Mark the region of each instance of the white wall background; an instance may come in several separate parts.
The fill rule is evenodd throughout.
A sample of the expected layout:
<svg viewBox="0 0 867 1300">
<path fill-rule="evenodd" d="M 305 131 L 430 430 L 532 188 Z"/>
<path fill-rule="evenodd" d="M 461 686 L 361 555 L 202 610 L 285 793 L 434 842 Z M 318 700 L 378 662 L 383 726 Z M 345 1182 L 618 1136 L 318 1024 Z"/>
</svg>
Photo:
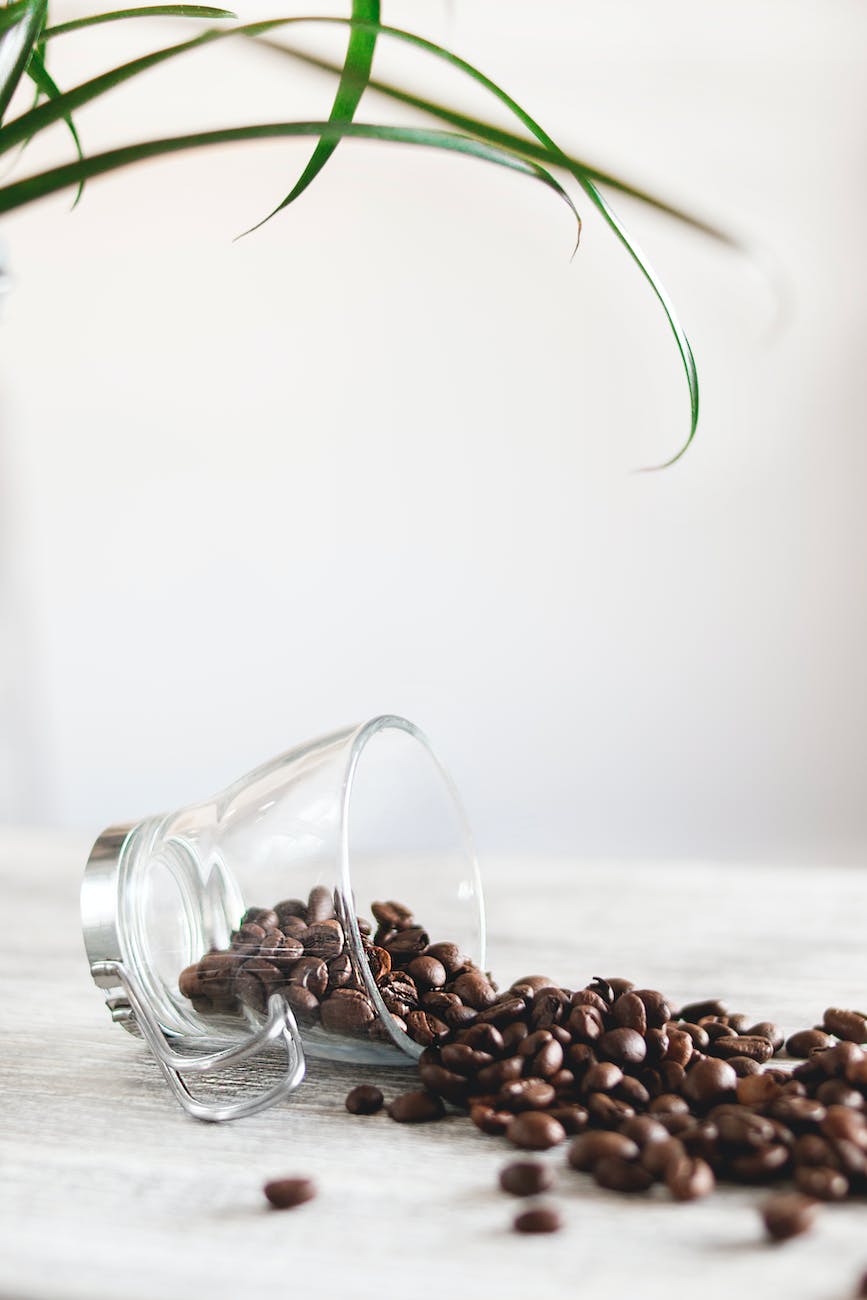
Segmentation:
<svg viewBox="0 0 867 1300">
<path fill-rule="evenodd" d="M 767 244 L 789 279 L 795 310 L 783 333 L 768 341 L 773 303 L 754 267 L 630 202 L 619 205 L 666 280 L 695 342 L 703 383 L 703 420 L 695 447 L 675 469 L 653 477 L 629 472 L 670 455 L 686 432 L 686 395 L 662 317 L 629 260 L 590 213 L 575 261 L 569 215 L 541 186 L 459 158 L 347 143 L 301 202 L 251 238 L 231 242 L 287 190 L 310 146 L 293 143 L 226 149 L 149 165 L 91 185 L 74 215 L 65 196 L 11 216 L 1 226 L 17 282 L 0 319 L 0 570 L 3 767 L 0 813 L 10 820 L 92 826 L 197 799 L 291 742 L 384 709 L 405 712 L 427 728 L 460 784 L 483 850 L 863 862 L 867 848 L 864 358 L 865 10 L 859 0 L 736 0 L 724 8 L 681 0 L 541 3 L 426 2 L 385 4 L 385 18 L 445 41 L 503 83 L 567 146 Z M 229 42 L 153 72 L 79 115 L 86 149 L 191 127 L 326 114 L 332 85 L 322 77 Z M 64 85 L 190 29 L 165 23 L 81 34 L 56 49 L 55 76 Z M 479 95 L 417 53 L 382 49 L 377 71 L 498 116 Z M 68 152 L 61 131 L 18 163 L 22 173 Z M 390 104 L 370 98 L 366 120 L 410 120 Z"/>
</svg>

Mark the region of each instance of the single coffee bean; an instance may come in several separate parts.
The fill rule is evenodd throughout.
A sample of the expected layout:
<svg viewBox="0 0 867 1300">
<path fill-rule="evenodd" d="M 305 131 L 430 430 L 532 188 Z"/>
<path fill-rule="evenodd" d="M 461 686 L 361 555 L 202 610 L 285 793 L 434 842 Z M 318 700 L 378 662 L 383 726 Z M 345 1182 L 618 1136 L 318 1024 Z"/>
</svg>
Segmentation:
<svg viewBox="0 0 867 1300">
<path fill-rule="evenodd" d="M 798 1058 L 807 1059 L 816 1048 L 827 1048 L 833 1046 L 833 1039 L 821 1030 L 808 1030 L 795 1032 L 786 1040 L 785 1047 L 789 1055 Z"/>
<path fill-rule="evenodd" d="M 579 1006 L 572 1009 L 567 1022 L 569 1031 L 576 1043 L 587 1044 L 593 1043 L 601 1037 L 604 1031 L 604 1027 L 601 1015 L 594 1007 Z"/>
<path fill-rule="evenodd" d="M 327 961 L 328 973 L 328 982 L 327 991 L 332 993 L 335 989 L 346 987 L 354 980 L 354 973 L 351 960 L 348 953 L 344 953 Z"/>
<path fill-rule="evenodd" d="M 692 1065 L 684 1080 L 683 1091 L 687 1099 L 699 1105 L 706 1105 L 722 1099 L 728 1094 L 734 1092 L 737 1082 L 737 1076 L 729 1064 L 721 1059 L 707 1058 Z"/>
<path fill-rule="evenodd" d="M 783 1241 L 807 1231 L 812 1227 L 816 1217 L 818 1207 L 815 1201 L 798 1193 L 775 1195 L 763 1203 L 760 1210 L 768 1236 L 776 1241 Z"/>
<path fill-rule="evenodd" d="M 316 1194 L 316 1189 L 312 1179 L 295 1177 L 270 1181 L 264 1185 L 263 1191 L 266 1198 L 273 1207 L 281 1210 L 294 1208 L 314 1198 Z"/>
<path fill-rule="evenodd" d="M 648 1108 L 652 1115 L 663 1115 L 670 1114 L 689 1115 L 689 1104 L 683 1097 L 670 1093 L 662 1093 L 652 1100 Z"/>
<path fill-rule="evenodd" d="M 695 1049 L 702 1052 L 706 1051 L 710 1041 L 708 1033 L 704 1027 L 687 1021 L 681 1022 L 669 1022 L 668 1028 L 676 1028 L 682 1032 L 688 1034 L 692 1040 Z"/>
<path fill-rule="evenodd" d="M 483 973 L 479 971 L 472 971 L 460 975 L 449 985 L 449 991 L 453 992 L 458 995 L 463 1003 L 477 1011 L 483 1011 L 493 1004 L 496 999 L 496 993 Z"/>
<path fill-rule="evenodd" d="M 416 1090 L 399 1095 L 388 1107 L 388 1115 L 394 1120 L 400 1123 L 419 1123 L 439 1120 L 444 1117 L 445 1111 L 442 1100 L 438 1097 L 424 1090 Z"/>
<path fill-rule="evenodd" d="M 501 1028 L 510 1025 L 526 1013 L 526 1004 L 523 998 L 510 997 L 503 1000 L 499 999 L 486 1010 L 479 1012 L 478 1019 L 480 1023 L 491 1023 Z"/>
<path fill-rule="evenodd" d="M 295 985 L 290 983 L 282 991 L 282 995 L 295 1015 L 302 1020 L 309 1022 L 318 1018 L 320 1011 L 320 1002 L 310 990 L 300 985 Z"/>
<path fill-rule="evenodd" d="M 449 1028 L 446 1023 L 426 1012 L 420 1011 L 412 1011 L 405 1017 L 408 1033 L 413 1040 L 425 1046 L 448 1039 L 449 1034 Z"/>
<path fill-rule="evenodd" d="M 301 937 L 306 953 L 312 956 L 325 960 L 335 957 L 343 951 L 345 939 L 342 925 L 336 920 L 331 919 L 311 924 Z"/>
<path fill-rule="evenodd" d="M 304 921 L 305 927 L 309 920 L 307 907 L 306 903 L 299 899 L 287 899 L 279 902 L 274 906 L 274 911 L 278 919 L 278 925 L 282 929 L 286 920 L 292 918 L 299 918 Z"/>
<path fill-rule="evenodd" d="M 533 1030 L 548 1029 L 564 1020 L 568 1009 L 568 1000 L 563 990 L 553 989 L 541 989 L 533 996 L 530 1012 L 530 1023 Z M 596 1012 L 597 1016 L 601 1013 Z"/>
<path fill-rule="evenodd" d="M 646 1008 L 643 1001 L 634 991 L 623 994 L 614 1001 L 610 1008 L 610 1016 L 615 1026 L 629 1028 L 635 1030 L 643 1036 L 648 1029 Z"/>
<path fill-rule="evenodd" d="M 652 1028 L 662 1028 L 672 1017 L 671 1007 L 662 994 L 656 990 L 648 989 L 635 989 L 631 991 L 643 1002 L 645 1008 L 647 1027 Z"/>
<path fill-rule="evenodd" d="M 826 1080 L 816 1088 L 816 1100 L 827 1106 L 839 1105 L 848 1107 L 853 1110 L 863 1110 L 865 1105 L 865 1099 L 861 1092 L 847 1084 L 844 1079 L 835 1078 Z"/>
<path fill-rule="evenodd" d="M 823 1025 L 826 1032 L 846 1041 L 858 1044 L 864 1043 L 867 1039 L 867 1018 L 861 1012 L 836 1008 L 827 1008 L 824 1014 Z"/>
<path fill-rule="evenodd" d="M 586 988 L 578 990 L 571 995 L 570 1002 L 571 1007 L 580 1006 L 592 1007 L 604 1019 L 609 1013 L 610 1009 L 607 1003 L 592 989 Z M 555 988 L 548 991 L 559 992 Z"/>
<path fill-rule="evenodd" d="M 619 1065 L 631 1065 L 640 1064 L 645 1059 L 646 1047 L 644 1039 L 636 1030 L 627 1028 L 615 1028 L 604 1033 L 597 1043 L 598 1055 L 604 1060 L 612 1061 Z"/>
<path fill-rule="evenodd" d="M 606 1004 L 610 1006 L 616 999 L 616 995 L 613 988 L 609 982 L 600 977 L 595 976 L 587 987 L 592 991 L 598 994 Z"/>
<path fill-rule="evenodd" d="M 763 1021 L 755 1024 L 742 1031 L 745 1037 L 762 1037 L 768 1039 L 771 1043 L 775 1053 L 781 1051 L 785 1042 L 785 1036 L 775 1022 Z"/>
<path fill-rule="evenodd" d="M 774 1051 L 772 1044 L 767 1038 L 755 1036 L 734 1036 L 730 1037 L 719 1037 L 710 1044 L 709 1051 L 712 1055 L 723 1058 L 738 1056 L 745 1056 L 762 1063 L 770 1059 Z"/>
<path fill-rule="evenodd" d="M 374 902 L 371 906 L 371 910 L 376 921 L 382 926 L 387 926 L 397 930 L 411 926 L 413 919 L 412 911 L 401 903 L 392 900 L 385 902 Z"/>
<path fill-rule="evenodd" d="M 537 1111 L 545 1109 L 555 1101 L 555 1092 L 552 1086 L 543 1080 L 531 1078 L 522 1078 L 505 1083 L 500 1090 L 497 1100 L 498 1107 L 515 1111 Z"/>
<path fill-rule="evenodd" d="M 627 1119 L 621 1124 L 619 1132 L 637 1143 L 642 1150 L 649 1143 L 669 1140 L 668 1132 L 658 1120 L 647 1114 L 640 1114 Z"/>
<path fill-rule="evenodd" d="M 467 964 L 467 960 L 455 943 L 444 942 L 429 945 L 425 950 L 425 955 L 439 961 L 445 969 L 448 978 L 452 978 Z"/>
<path fill-rule="evenodd" d="M 546 1150 L 565 1140 L 566 1132 L 562 1125 L 549 1114 L 543 1111 L 524 1111 L 517 1115 L 507 1129 L 507 1138 L 517 1147 L 528 1150 Z"/>
<path fill-rule="evenodd" d="M 537 1195 L 547 1190 L 552 1186 L 554 1177 L 552 1168 L 537 1161 L 517 1161 L 509 1164 L 502 1169 L 499 1176 L 500 1187 L 510 1194 L 522 1197 Z"/>
<path fill-rule="evenodd" d="M 601 1093 L 592 1093 L 583 1098 L 592 1122 L 602 1127 L 619 1129 L 623 1121 L 634 1116 L 635 1111 L 628 1103 L 624 1102 L 609 1094 Z"/>
<path fill-rule="evenodd" d="M 465 1077 L 451 1072 L 436 1064 L 425 1064 L 419 1066 L 419 1076 L 422 1083 L 427 1090 L 436 1094 L 455 1105 L 463 1105 L 466 1101 L 469 1091 L 469 1082 Z"/>
<path fill-rule="evenodd" d="M 495 1110 L 493 1106 L 473 1104 L 470 1110 L 470 1117 L 472 1121 L 481 1131 L 490 1136 L 500 1136 L 506 1133 L 515 1121 L 514 1115 L 510 1112 Z"/>
<path fill-rule="evenodd" d="M 814 1199 L 824 1201 L 839 1201 L 845 1199 L 849 1192 L 849 1179 L 841 1172 L 833 1168 L 803 1165 L 796 1168 L 794 1178 L 796 1186 L 800 1192 Z"/>
<path fill-rule="evenodd" d="M 511 1024 L 503 1027 L 503 1039 L 506 1050 L 510 1053 L 514 1052 L 529 1035 L 530 1031 L 528 1025 L 523 1021 L 516 1021 Z M 477 1013 L 477 1018 L 481 1018 L 484 1013 Z"/>
<path fill-rule="evenodd" d="M 768 1114 L 797 1132 L 814 1128 L 822 1123 L 827 1113 L 826 1108 L 814 1098 L 782 1095 L 768 1105 Z"/>
<path fill-rule="evenodd" d="M 447 978 L 447 972 L 443 964 L 435 958 L 429 955 L 422 955 L 414 958 L 409 964 L 408 971 L 419 989 L 439 990 L 445 985 Z"/>
<path fill-rule="evenodd" d="M 739 1080 L 744 1077 L 760 1075 L 762 1068 L 760 1062 L 750 1057 L 744 1056 L 734 1056 L 728 1058 L 729 1062 L 737 1075 Z"/>
<path fill-rule="evenodd" d="M 537 975 L 530 975 L 514 981 L 511 987 L 511 991 L 525 997 L 533 995 L 543 988 L 555 987 L 554 981 L 545 976 Z"/>
<path fill-rule="evenodd" d="M 844 1041 L 826 1050 L 819 1049 L 813 1052 L 807 1065 L 816 1064 L 824 1075 L 828 1077 L 843 1077 L 848 1069 L 858 1062 L 864 1059 L 864 1054 L 861 1048 L 851 1041 Z"/>
<path fill-rule="evenodd" d="M 381 983 L 390 973 L 392 969 L 391 957 L 387 949 L 373 944 L 364 944 L 364 950 L 368 965 L 376 982 Z M 399 982 L 396 978 L 388 987 L 398 987 Z M 416 991 L 413 983 L 412 988 L 414 996 Z"/>
<path fill-rule="evenodd" d="M 714 1189 L 716 1182 L 715 1176 L 710 1165 L 702 1159 L 685 1156 L 684 1158 L 671 1160 L 666 1164 L 664 1176 L 668 1188 L 673 1198 L 678 1201 L 689 1201 L 709 1195 Z"/>
<path fill-rule="evenodd" d="M 641 1164 L 623 1159 L 617 1156 L 604 1156 L 595 1163 L 592 1170 L 593 1177 L 599 1186 L 614 1191 L 630 1193 L 645 1191 L 653 1184 L 653 1177 Z"/>
<path fill-rule="evenodd" d="M 476 1082 L 479 1089 L 483 1089 L 487 1091 L 498 1092 L 505 1084 L 521 1078 L 525 1062 L 523 1058 L 517 1055 L 493 1063 L 479 1070 Z"/>
<path fill-rule="evenodd" d="M 672 1028 L 667 1031 L 668 1045 L 665 1054 L 665 1059 L 672 1061 L 685 1068 L 693 1057 L 695 1049 L 694 1041 L 691 1035 L 676 1028 Z"/>
<path fill-rule="evenodd" d="M 666 1136 L 664 1140 L 648 1142 L 641 1151 L 640 1160 L 643 1167 L 655 1178 L 664 1178 L 669 1165 L 689 1159 L 685 1148 L 680 1140 L 674 1137 Z"/>
<path fill-rule="evenodd" d="M 427 932 L 420 927 L 414 926 L 397 932 L 388 942 L 382 944 L 390 954 L 393 964 L 409 963 L 413 958 L 421 954 L 428 946 L 430 941 Z"/>
<path fill-rule="evenodd" d="M 499 1030 L 492 1024 L 474 1024 L 459 1031 L 457 1041 L 469 1045 L 476 1050 L 490 1053 L 493 1056 L 502 1056 L 505 1046 L 503 1038 Z"/>
<path fill-rule="evenodd" d="M 591 1065 L 584 1074 L 581 1083 L 582 1092 L 586 1094 L 597 1092 L 611 1092 L 624 1078 L 622 1069 L 612 1061 L 603 1061 Z"/>
<path fill-rule="evenodd" d="M 321 1018 L 324 1028 L 334 1032 L 356 1033 L 366 1028 L 375 1020 L 375 1011 L 369 998 L 358 990 L 346 988 L 341 988 L 336 990 L 321 1003 Z"/>
<path fill-rule="evenodd" d="M 384 1104 L 384 1098 L 380 1089 L 371 1085 L 358 1085 L 350 1091 L 345 1100 L 346 1109 L 352 1114 L 359 1115 L 369 1115 L 378 1112 Z"/>
<path fill-rule="evenodd" d="M 719 1017 L 727 1014 L 727 1005 L 719 1000 L 706 1000 L 687 1004 L 681 1008 L 678 1019 L 697 1023 L 706 1016 Z"/>
<path fill-rule="evenodd" d="M 325 962 L 314 956 L 306 956 L 295 962 L 288 977 L 290 985 L 295 985 L 305 989 L 319 999 L 325 994 L 328 983 L 328 968 Z"/>
<path fill-rule="evenodd" d="M 567 1135 L 576 1135 L 584 1132 L 587 1128 L 589 1121 L 589 1112 L 581 1105 L 568 1105 L 549 1107 L 546 1113 L 561 1124 Z"/>
<path fill-rule="evenodd" d="M 598 1161 L 606 1157 L 615 1157 L 622 1160 L 636 1160 L 639 1155 L 639 1146 L 634 1140 L 618 1132 L 599 1130 L 592 1130 L 577 1136 L 570 1144 L 567 1154 L 568 1163 L 575 1169 L 582 1171 L 590 1171 Z"/>
<path fill-rule="evenodd" d="M 863 1114 L 841 1105 L 831 1105 L 820 1121 L 820 1130 L 823 1135 L 833 1140 L 843 1139 L 863 1148 L 867 1147 L 867 1121 Z"/>
<path fill-rule="evenodd" d="M 756 1149 L 748 1154 L 737 1155 L 728 1162 L 726 1170 L 728 1176 L 742 1182 L 751 1183 L 758 1183 L 770 1181 L 786 1169 L 790 1161 L 790 1153 L 785 1145 L 769 1145 Z"/>
<path fill-rule="evenodd" d="M 533 1234 L 552 1233 L 560 1230 L 563 1221 L 557 1211 L 551 1208 L 534 1208 L 518 1215 L 515 1219 L 513 1225 L 515 1231 L 524 1234 Z"/>
<path fill-rule="evenodd" d="M 615 1088 L 613 1094 L 616 1099 L 627 1104 L 635 1109 L 645 1110 L 650 1100 L 650 1095 L 646 1087 L 637 1079 L 629 1075 L 625 1075 Z"/>
</svg>

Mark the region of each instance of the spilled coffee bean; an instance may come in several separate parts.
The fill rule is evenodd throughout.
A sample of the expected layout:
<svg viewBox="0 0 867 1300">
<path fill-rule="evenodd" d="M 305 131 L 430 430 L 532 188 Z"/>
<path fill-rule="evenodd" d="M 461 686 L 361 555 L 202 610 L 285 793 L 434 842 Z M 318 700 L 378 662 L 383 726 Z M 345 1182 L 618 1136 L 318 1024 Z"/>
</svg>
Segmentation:
<svg viewBox="0 0 867 1300">
<path fill-rule="evenodd" d="M 263 1188 L 265 1197 L 274 1208 L 282 1210 L 294 1208 L 301 1204 L 313 1199 L 316 1195 L 316 1187 L 310 1178 L 297 1177 L 269 1181 Z"/>
</svg>

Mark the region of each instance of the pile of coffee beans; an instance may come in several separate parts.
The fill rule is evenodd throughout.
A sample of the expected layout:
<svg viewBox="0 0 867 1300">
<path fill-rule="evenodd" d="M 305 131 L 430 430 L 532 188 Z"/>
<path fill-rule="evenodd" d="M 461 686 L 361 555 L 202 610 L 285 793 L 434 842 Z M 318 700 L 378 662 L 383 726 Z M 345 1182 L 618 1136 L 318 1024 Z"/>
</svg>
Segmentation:
<svg viewBox="0 0 867 1300">
<path fill-rule="evenodd" d="M 317 1024 L 334 1033 L 388 1038 L 347 942 L 348 927 L 339 895 L 317 885 L 306 900 L 286 899 L 270 909 L 248 908 L 227 949 L 214 949 L 179 974 L 179 990 L 202 1015 L 239 1013 L 244 1006 L 261 1016 L 265 1013 L 270 995 L 281 992 L 301 1024 Z M 475 1020 L 476 1012 L 497 995 L 487 976 L 452 943 L 435 943 L 406 907 L 398 902 L 376 902 L 371 906 L 376 925 L 357 917 L 364 956 L 395 1027 L 423 1046 L 448 1039 L 454 1031 Z"/>
</svg>

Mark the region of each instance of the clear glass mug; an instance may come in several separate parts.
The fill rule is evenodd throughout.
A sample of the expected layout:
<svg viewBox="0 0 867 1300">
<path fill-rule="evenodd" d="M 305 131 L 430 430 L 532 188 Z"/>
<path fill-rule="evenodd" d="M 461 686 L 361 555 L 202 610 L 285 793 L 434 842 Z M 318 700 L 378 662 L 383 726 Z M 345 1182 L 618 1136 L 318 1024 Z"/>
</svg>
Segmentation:
<svg viewBox="0 0 867 1300">
<path fill-rule="evenodd" d="M 113 1019 L 145 1038 L 177 1099 L 196 1118 L 221 1121 L 253 1113 L 288 1095 L 303 1079 L 306 1055 L 363 1063 L 408 1064 L 425 1046 L 424 1024 L 408 1019 L 383 941 L 423 952 L 428 942 L 454 944 L 462 957 L 484 967 L 485 933 L 482 888 L 469 828 L 455 788 L 420 730 L 405 718 L 386 715 L 305 743 L 256 769 L 211 800 L 102 832 L 90 854 L 82 887 L 82 918 L 86 950 L 94 980 L 104 991 Z M 230 1099 L 206 1100 L 195 1096 L 187 1080 L 223 1071 L 278 1044 L 286 1050 L 285 1069 L 276 1085 Z M 412 909 L 412 918 L 385 905 L 396 901 Z"/>
</svg>

